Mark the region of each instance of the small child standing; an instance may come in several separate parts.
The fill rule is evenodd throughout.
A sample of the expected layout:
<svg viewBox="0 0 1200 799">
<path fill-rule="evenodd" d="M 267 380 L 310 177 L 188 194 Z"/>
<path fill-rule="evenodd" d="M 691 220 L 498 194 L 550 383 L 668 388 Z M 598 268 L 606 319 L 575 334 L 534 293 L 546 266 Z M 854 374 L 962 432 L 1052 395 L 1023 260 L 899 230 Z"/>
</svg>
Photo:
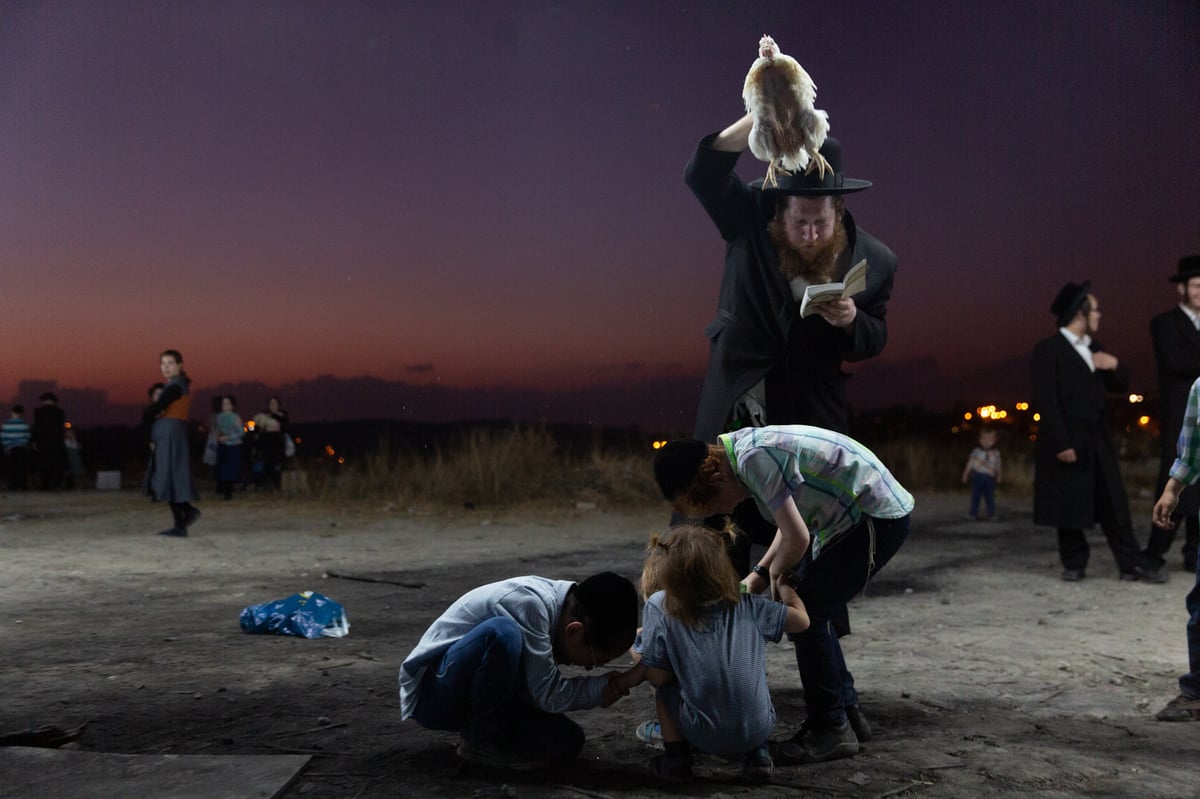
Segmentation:
<svg viewBox="0 0 1200 799">
<path fill-rule="evenodd" d="M 667 781 L 682 782 L 692 778 L 692 748 L 724 757 L 741 757 L 744 777 L 763 781 L 771 776 L 774 766 L 766 744 L 776 719 L 768 688 L 765 664 L 765 641 L 779 641 L 783 633 L 801 633 L 810 623 L 803 603 L 789 586 L 780 585 L 781 603 L 760 595 L 742 593 L 739 579 L 728 557 L 724 535 L 705 528 L 687 525 L 674 528 L 665 538 L 651 537 L 643 580 L 643 591 L 660 588 L 648 598 L 644 609 L 639 668 L 656 690 L 656 709 L 665 751 L 651 760 L 650 771 Z"/>
<path fill-rule="evenodd" d="M 997 431 L 991 427 L 983 427 L 980 432 L 977 447 L 971 452 L 962 476 L 962 481 L 965 485 L 970 479 L 972 487 L 970 510 L 970 517 L 977 520 L 981 497 L 986 504 L 987 520 L 995 520 L 995 505 L 994 501 L 995 489 L 1001 478 L 1001 455 L 997 447 Z"/>
</svg>

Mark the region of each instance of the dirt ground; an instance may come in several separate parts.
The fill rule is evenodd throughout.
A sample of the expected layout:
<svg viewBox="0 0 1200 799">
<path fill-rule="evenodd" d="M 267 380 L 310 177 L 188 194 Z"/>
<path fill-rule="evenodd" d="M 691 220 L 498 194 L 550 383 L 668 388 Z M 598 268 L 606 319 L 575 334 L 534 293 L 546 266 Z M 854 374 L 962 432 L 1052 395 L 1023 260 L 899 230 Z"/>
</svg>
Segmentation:
<svg viewBox="0 0 1200 799">
<path fill-rule="evenodd" d="M 314 758 L 284 794 L 289 797 L 651 797 L 674 793 L 653 783 L 643 768 L 652 751 L 633 738 L 634 725 L 654 713 L 650 689 L 644 686 L 610 709 L 577 713 L 589 739 L 581 760 L 569 771 L 517 776 L 462 766 L 454 754 L 455 737 L 399 722 L 396 669 L 432 619 L 460 594 L 477 585 L 522 573 L 574 579 L 608 568 L 636 577 L 645 540 L 667 513 L 624 513 L 600 508 L 514 515 L 465 510 L 451 516 L 424 515 L 388 506 L 349 509 L 254 496 L 202 503 L 204 516 L 187 539 L 157 537 L 169 514 L 131 493 L 7 494 L 0 499 L 0 680 L 0 733 L 53 724 L 67 729 L 86 725 L 74 746 L 98 752 L 198 754 L 310 753 Z M 1186 664 L 1183 599 L 1192 581 L 1173 553 L 1171 582 L 1160 586 L 1118 582 L 1110 554 L 1097 531 L 1087 580 L 1062 583 L 1051 531 L 1032 527 L 1027 502 L 1003 502 L 997 523 L 968 522 L 963 495 L 920 495 L 909 543 L 851 607 L 854 634 L 843 643 L 876 736 L 853 760 L 778 769 L 772 784 L 750 787 L 737 782 L 737 765 L 705 760 L 688 796 L 1022 796 L 1191 797 L 1199 795 L 1200 726 L 1157 722 L 1152 714 L 1175 693 L 1177 675 Z M 315 589 L 345 604 L 352 632 L 344 639 L 307 640 L 241 633 L 237 621 L 243 606 Z M 804 710 L 791 649 L 771 644 L 767 665 L 783 738 L 799 727 Z M 371 582 L 326 576 L 332 572 L 395 582 Z"/>
</svg>

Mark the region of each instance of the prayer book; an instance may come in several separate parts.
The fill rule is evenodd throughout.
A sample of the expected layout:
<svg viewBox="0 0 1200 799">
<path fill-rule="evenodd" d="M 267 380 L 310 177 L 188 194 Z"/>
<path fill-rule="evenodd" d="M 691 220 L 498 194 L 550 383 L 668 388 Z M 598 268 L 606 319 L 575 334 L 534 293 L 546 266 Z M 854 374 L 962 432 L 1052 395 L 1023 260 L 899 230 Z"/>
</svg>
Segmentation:
<svg viewBox="0 0 1200 799">
<path fill-rule="evenodd" d="M 853 266 L 846 274 L 841 282 L 835 282 L 809 285 L 805 289 L 800 308 L 800 316 L 804 318 L 816 313 L 816 306 L 822 303 L 848 298 L 862 291 L 866 287 L 867 269 L 867 261 L 863 259 Z"/>
</svg>

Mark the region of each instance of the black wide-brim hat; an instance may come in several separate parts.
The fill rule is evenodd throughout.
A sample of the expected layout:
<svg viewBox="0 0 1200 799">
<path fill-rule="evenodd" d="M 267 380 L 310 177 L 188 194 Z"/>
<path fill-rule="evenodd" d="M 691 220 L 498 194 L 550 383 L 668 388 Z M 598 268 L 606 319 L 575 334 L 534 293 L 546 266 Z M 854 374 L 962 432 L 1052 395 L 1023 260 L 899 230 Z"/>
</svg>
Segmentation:
<svg viewBox="0 0 1200 799">
<path fill-rule="evenodd" d="M 815 167 L 808 171 L 801 171 L 788 175 L 776 169 L 776 185 L 764 188 L 762 179 L 752 181 L 750 185 L 769 194 L 791 196 L 819 196 L 840 195 L 858 192 L 873 186 L 870 181 L 844 177 L 842 169 L 842 152 L 840 143 L 834 137 L 827 137 L 819 151 L 829 164 L 830 169 L 826 169 L 823 178 Z"/>
<path fill-rule="evenodd" d="M 1065 327 L 1073 319 L 1086 301 L 1091 284 L 1091 280 L 1086 280 L 1081 284 L 1068 282 L 1058 293 L 1050 308 L 1051 312 L 1055 314 L 1059 327 Z"/>
<path fill-rule="evenodd" d="M 1200 276 L 1200 255 L 1191 255 L 1180 259 L 1178 263 L 1178 273 L 1169 278 L 1170 282 L 1184 282 L 1193 277 Z"/>
</svg>

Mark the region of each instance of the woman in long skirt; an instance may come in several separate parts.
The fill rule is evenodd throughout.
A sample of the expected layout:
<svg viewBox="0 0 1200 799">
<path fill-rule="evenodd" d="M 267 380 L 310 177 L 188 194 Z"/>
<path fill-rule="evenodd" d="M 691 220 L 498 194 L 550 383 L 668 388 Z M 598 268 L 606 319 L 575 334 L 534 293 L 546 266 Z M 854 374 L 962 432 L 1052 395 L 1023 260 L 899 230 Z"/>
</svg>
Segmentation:
<svg viewBox="0 0 1200 799">
<path fill-rule="evenodd" d="M 179 351 L 167 350 L 160 355 L 160 370 L 166 383 L 161 395 L 147 412 L 155 417 L 151 431 L 154 454 L 147 492 L 157 500 L 169 503 L 173 518 L 173 526 L 159 532 L 160 536 L 187 537 L 187 530 L 202 514 L 190 503 L 198 499 L 192 478 L 187 430 L 187 422 L 191 400 L 189 392 L 190 380 L 182 368 L 183 360 Z"/>
<path fill-rule="evenodd" d="M 241 482 L 241 454 L 243 438 L 243 421 L 236 411 L 236 399 L 228 395 L 220 398 L 220 411 L 215 418 L 214 427 L 218 441 L 217 456 L 214 471 L 219 493 L 226 499 L 231 499 L 234 485 Z"/>
</svg>

